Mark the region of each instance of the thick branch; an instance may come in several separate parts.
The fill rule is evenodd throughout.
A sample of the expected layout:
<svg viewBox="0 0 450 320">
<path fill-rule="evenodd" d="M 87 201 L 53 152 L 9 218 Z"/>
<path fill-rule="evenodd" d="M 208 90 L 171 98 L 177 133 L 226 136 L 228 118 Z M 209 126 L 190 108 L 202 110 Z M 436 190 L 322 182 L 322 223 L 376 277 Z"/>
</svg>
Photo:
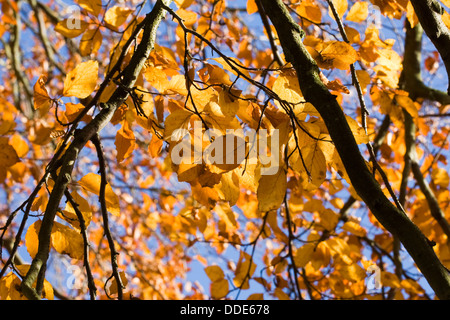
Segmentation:
<svg viewBox="0 0 450 320">
<path fill-rule="evenodd" d="M 297 73 L 301 90 L 306 100 L 314 105 L 322 117 L 349 176 L 354 188 L 378 220 L 386 229 L 399 238 L 440 299 L 450 299 L 450 274 L 440 262 L 426 238 L 407 216 L 393 205 L 385 196 L 379 185 L 366 165 L 347 122 L 344 114 L 334 95 L 330 93 L 320 79 L 319 74 L 319 69 L 301 41 L 301 33 L 297 24 L 290 16 L 285 6 L 281 0 L 261 0 L 264 8 L 276 29 L 287 60 L 291 62 Z"/>
<path fill-rule="evenodd" d="M 411 3 L 418 18 L 425 32 L 438 51 L 444 63 L 449 80 L 450 79 L 450 31 L 446 26 L 442 20 L 443 9 L 437 0 L 411 0 Z M 450 80 L 448 82 L 449 87 L 446 93 L 450 94 Z"/>
</svg>

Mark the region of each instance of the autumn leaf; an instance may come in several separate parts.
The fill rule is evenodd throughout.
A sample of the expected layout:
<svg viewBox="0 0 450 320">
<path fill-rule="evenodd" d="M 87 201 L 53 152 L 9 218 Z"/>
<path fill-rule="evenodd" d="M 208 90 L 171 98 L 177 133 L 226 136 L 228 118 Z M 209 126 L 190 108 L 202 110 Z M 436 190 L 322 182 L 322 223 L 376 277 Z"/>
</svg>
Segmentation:
<svg viewBox="0 0 450 320">
<path fill-rule="evenodd" d="M 0 166 L 3 167 L 9 167 L 20 161 L 16 151 L 12 145 L 10 145 L 8 139 L 4 137 L 0 137 Z"/>
<path fill-rule="evenodd" d="M 121 129 L 118 130 L 116 135 L 115 144 L 117 152 L 116 158 L 118 162 L 121 162 L 131 156 L 131 155 L 134 150 L 136 144 L 135 142 L 135 138 L 134 134 L 129 125 L 128 121 L 123 121 Z"/>
<path fill-rule="evenodd" d="M 88 23 L 82 20 L 75 18 L 69 18 L 61 21 L 57 23 L 54 30 L 59 33 L 68 38 L 73 38 L 77 37 L 83 33 L 86 29 L 88 27 Z"/>
<path fill-rule="evenodd" d="M 112 295 L 118 293 L 118 285 L 115 277 L 113 277 L 107 289 L 110 295 Z M 128 280 L 124 271 L 120 271 L 119 274 L 120 280 L 123 286 L 125 286 L 128 284 Z"/>
<path fill-rule="evenodd" d="M 331 41 L 326 43 L 324 48 L 320 52 L 322 58 L 326 61 L 332 61 L 333 67 L 338 69 L 345 70 L 349 69 L 351 64 L 357 61 L 359 57 L 357 52 L 352 46 L 347 43 L 339 41 Z"/>
<path fill-rule="evenodd" d="M 342 18 L 345 13 L 346 12 L 348 7 L 348 3 L 347 0 L 331 0 L 340 18 Z M 334 19 L 334 16 L 331 11 L 331 8 L 329 8 L 328 12 L 330 16 Z"/>
<path fill-rule="evenodd" d="M 91 61 L 84 62 L 80 64 L 74 69 L 68 73 L 65 79 L 64 84 L 64 88 L 63 95 L 67 97 L 71 97 L 72 96 L 83 99 L 90 95 L 94 90 L 96 86 L 98 77 L 98 62 L 93 60 L 89 60 Z"/>
<path fill-rule="evenodd" d="M 93 193 L 99 196 L 100 190 L 101 178 L 99 175 L 92 173 L 88 173 L 78 181 L 78 184 L 82 186 L 85 190 Z M 107 184 L 105 190 L 105 198 L 108 211 L 115 216 L 119 216 L 120 212 L 120 208 L 119 199 L 113 190 L 110 184 Z"/>
<path fill-rule="evenodd" d="M 100 0 L 76 0 L 79 6 L 87 11 L 97 17 L 100 13 L 102 9 L 102 1 Z"/>
<path fill-rule="evenodd" d="M 54 222 L 51 235 L 51 243 L 53 248 L 58 252 L 62 254 L 66 254 L 75 259 L 82 259 L 84 252 L 84 244 L 83 239 L 80 233 L 76 231 L 65 225 L 61 224 L 57 222 Z"/>
<path fill-rule="evenodd" d="M 213 282 L 220 280 L 224 278 L 224 273 L 222 269 L 219 266 L 215 265 L 214 265 L 204 268 L 204 270 L 209 279 Z"/>
<path fill-rule="evenodd" d="M 178 141 L 182 139 L 185 135 L 189 126 L 189 122 L 192 115 L 192 113 L 184 109 L 179 109 L 174 111 L 166 117 L 165 123 L 164 136 L 164 140 L 169 141 Z"/>
<path fill-rule="evenodd" d="M 105 19 L 105 22 L 112 26 L 116 28 L 120 27 L 127 19 L 129 15 L 133 10 L 130 8 L 123 7 L 117 6 L 113 6 L 106 11 L 104 19 Z"/>
<path fill-rule="evenodd" d="M 88 56 L 88 55 L 97 53 L 100 48 L 102 44 L 103 38 L 99 28 L 91 28 L 93 29 L 88 29 L 83 35 L 80 41 L 80 52 L 82 56 Z"/>
<path fill-rule="evenodd" d="M 432 180 L 434 184 L 443 188 L 447 188 L 450 182 L 450 178 L 447 170 L 446 170 L 442 168 L 434 168 L 431 173 Z"/>
<path fill-rule="evenodd" d="M 317 24 L 321 22 L 322 18 L 322 14 L 320 9 L 317 5 L 314 0 L 305 0 L 307 1 L 302 1 L 298 7 L 297 7 L 296 11 L 301 17 L 306 18 L 305 21 L 306 22 L 310 21 Z"/>
<path fill-rule="evenodd" d="M 395 98 L 396 103 L 409 113 L 412 116 L 410 117 L 416 118 L 420 115 L 418 115 L 418 110 L 413 100 L 407 96 L 403 95 L 396 95 Z"/>
<path fill-rule="evenodd" d="M 258 8 L 256 4 L 255 0 L 247 0 L 247 13 L 250 15 L 258 11 Z"/>
<path fill-rule="evenodd" d="M 77 205 L 77 208 L 82 215 L 85 223 L 86 228 L 88 227 L 92 219 L 92 210 L 87 200 L 85 199 L 79 194 L 75 190 L 71 194 L 74 201 Z M 59 216 L 64 219 L 72 225 L 75 229 L 80 230 L 80 222 L 74 208 L 70 202 L 67 202 L 65 209 L 62 212 L 62 214 L 58 213 Z"/>
<path fill-rule="evenodd" d="M 38 220 L 29 226 L 27 232 L 25 236 L 25 245 L 27 249 L 27 251 L 31 257 L 32 258 L 34 258 L 38 250 L 38 242 L 39 244 L 38 236 L 41 224 L 41 220 Z"/>
<path fill-rule="evenodd" d="M 346 17 L 346 21 L 347 20 L 355 22 L 362 22 L 366 20 L 368 16 L 368 6 L 369 6 L 368 2 L 355 2 L 354 4 L 349 11 Z"/>
<path fill-rule="evenodd" d="M 33 96 L 34 100 L 34 109 L 44 108 L 44 109 L 48 107 L 51 101 L 50 95 L 49 97 L 46 87 L 45 86 L 45 85 L 47 81 L 47 77 L 45 75 L 41 75 L 34 86 L 34 92 Z"/>
<path fill-rule="evenodd" d="M 308 243 L 296 250 L 294 257 L 295 267 L 298 268 L 304 268 L 308 262 L 312 259 L 312 256 L 315 250 L 316 245 L 312 243 Z"/>
<path fill-rule="evenodd" d="M 276 174 L 262 175 L 259 181 L 259 185 L 257 191 L 258 203 L 258 207 L 260 211 L 265 212 L 276 209 L 280 206 L 284 199 L 287 184 L 286 177 L 286 171 L 282 168 L 278 168 Z"/>
</svg>

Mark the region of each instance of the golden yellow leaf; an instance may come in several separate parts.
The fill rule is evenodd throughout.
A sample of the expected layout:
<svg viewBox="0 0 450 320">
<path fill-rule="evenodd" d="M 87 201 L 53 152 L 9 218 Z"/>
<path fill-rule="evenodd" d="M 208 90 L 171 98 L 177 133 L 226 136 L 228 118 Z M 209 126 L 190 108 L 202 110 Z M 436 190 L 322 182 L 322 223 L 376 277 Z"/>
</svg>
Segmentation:
<svg viewBox="0 0 450 320">
<path fill-rule="evenodd" d="M 241 252 L 240 258 L 236 267 L 235 273 L 235 277 L 233 279 L 233 284 L 237 287 L 239 287 L 245 290 L 249 288 L 249 280 L 252 276 L 256 268 L 256 264 L 250 255 L 244 252 Z"/>
<path fill-rule="evenodd" d="M 64 87 L 63 96 L 69 97 L 74 96 L 82 99 L 88 97 L 94 90 L 96 86 L 98 77 L 98 61 L 91 60 L 86 62 L 82 62 L 71 71 L 67 75 L 64 82 Z"/>
<path fill-rule="evenodd" d="M 447 188 L 449 184 L 450 180 L 450 178 L 448 172 L 443 168 L 435 168 L 432 170 L 431 177 L 434 184 L 439 186 L 443 188 Z"/>
<path fill-rule="evenodd" d="M 79 6 L 87 11 L 97 17 L 100 13 L 102 9 L 102 1 L 100 0 L 76 0 Z"/>
<path fill-rule="evenodd" d="M 85 227 L 88 227 L 92 219 L 92 210 L 87 200 L 85 199 L 74 190 L 71 195 L 83 217 L 85 222 Z M 72 225 L 75 229 L 80 230 L 80 223 L 78 218 L 75 212 L 75 210 L 68 201 L 64 210 L 63 209 L 63 214 L 57 214 L 60 216 Z"/>
<path fill-rule="evenodd" d="M 311 0 L 306 0 L 301 2 L 299 6 L 297 7 L 296 12 L 303 18 L 305 18 L 310 21 L 314 23 L 321 23 L 321 20 L 322 16 L 320 8 L 315 1 Z"/>
<path fill-rule="evenodd" d="M 366 272 L 361 266 L 356 263 L 351 263 L 353 264 L 347 265 L 339 264 L 339 268 L 338 269 L 343 278 L 348 279 L 346 280 L 357 282 L 362 280 L 366 278 Z"/>
<path fill-rule="evenodd" d="M 3 300 L 26 300 L 26 298 L 18 289 L 21 285 L 21 281 L 19 277 L 17 276 L 12 272 L 11 272 L 6 275 L 0 279 L 0 299 Z"/>
<path fill-rule="evenodd" d="M 411 116 L 411 117 L 416 118 L 418 117 L 418 109 L 416 105 L 412 99 L 407 96 L 403 95 L 395 95 L 395 100 L 398 105 L 399 105 L 408 112 Z"/>
<path fill-rule="evenodd" d="M 339 215 L 335 213 L 332 209 L 323 209 L 319 211 L 319 225 L 329 231 L 333 231 L 336 227 L 336 226 L 339 221 Z"/>
<path fill-rule="evenodd" d="M 351 64 L 357 61 L 359 57 L 357 52 L 350 44 L 340 41 L 331 41 L 326 43 L 324 48 L 320 53 L 325 61 L 332 61 L 333 67 L 338 69 L 345 70 L 349 69 Z"/>
<path fill-rule="evenodd" d="M 190 27 L 191 27 L 196 23 L 198 19 L 198 15 L 194 12 L 189 10 L 187 10 L 180 8 L 182 9 L 180 9 L 176 11 L 177 15 L 183 19 L 185 26 Z"/>
<path fill-rule="evenodd" d="M 392 288 L 397 288 L 401 287 L 401 285 L 400 281 L 396 275 L 392 273 L 385 271 L 381 271 L 381 282 L 383 286 L 386 286 Z"/>
<path fill-rule="evenodd" d="M 259 210 L 263 212 L 278 209 L 282 202 L 283 202 L 286 191 L 287 184 L 286 177 L 286 173 L 284 169 L 280 167 L 276 174 L 266 175 L 262 175 L 259 181 L 259 185 L 257 190 L 258 206 Z"/>
<path fill-rule="evenodd" d="M 107 289 L 110 295 L 112 295 L 118 293 L 118 285 L 115 277 L 113 277 Z M 125 286 L 128 284 L 128 280 L 126 276 L 124 271 L 120 271 L 119 273 L 120 281 L 121 281 L 123 286 Z"/>
<path fill-rule="evenodd" d="M 287 72 L 282 72 L 277 78 L 272 86 L 272 90 L 282 99 L 290 103 L 294 103 L 295 104 L 300 102 L 304 102 L 303 96 L 299 86 L 298 79 L 294 73 L 289 71 Z M 285 111 L 281 108 L 280 109 L 281 111 Z"/>
<path fill-rule="evenodd" d="M 151 140 L 149 144 L 148 151 L 152 158 L 154 158 L 158 157 L 162 149 L 163 145 L 163 140 L 159 138 L 156 134 L 153 134 Z"/>
<path fill-rule="evenodd" d="M 116 158 L 119 163 L 131 156 L 131 155 L 134 150 L 136 143 L 134 134 L 130 127 L 128 121 L 123 121 L 122 127 L 118 130 L 116 135 L 115 142 L 116 149 L 117 153 Z"/>
<path fill-rule="evenodd" d="M 342 229 L 355 235 L 360 237 L 364 237 L 366 235 L 366 231 L 362 226 L 357 223 L 353 221 L 348 221 L 343 224 Z"/>
<path fill-rule="evenodd" d="M 185 109 L 177 109 L 168 115 L 165 120 L 164 127 L 165 125 L 164 132 L 164 140 L 171 142 L 178 141 L 182 139 L 188 132 L 187 130 L 189 126 L 189 121 L 193 113 Z"/>
<path fill-rule="evenodd" d="M 77 182 L 82 186 L 82 188 L 97 195 L 98 196 L 100 191 L 100 187 L 101 179 L 100 175 L 92 173 L 88 173 Z M 120 206 L 118 197 L 114 192 L 110 184 L 107 184 L 105 190 L 105 197 L 107 208 L 110 213 L 114 215 L 119 216 L 120 212 Z"/>
<path fill-rule="evenodd" d="M 144 75 L 145 79 L 157 90 L 161 93 L 163 93 L 169 88 L 170 82 L 167 75 L 162 69 L 155 67 L 147 67 L 145 70 Z"/>
<path fill-rule="evenodd" d="M 348 6 L 348 4 L 347 0 L 332 0 L 333 3 L 340 18 L 342 19 L 343 16 L 347 10 Z M 328 12 L 331 18 L 332 17 L 334 20 L 334 16 L 331 11 L 331 8 L 329 8 Z"/>
<path fill-rule="evenodd" d="M 398 53 L 391 49 L 381 49 L 377 51 L 379 55 L 379 56 L 376 61 L 378 65 L 380 65 L 392 71 L 400 71 L 402 68 L 402 57 L 400 57 Z"/>
<path fill-rule="evenodd" d="M 371 83 L 371 78 L 367 71 L 363 70 L 356 70 L 357 77 L 361 88 L 364 94 L 367 90 L 367 86 Z"/>
<path fill-rule="evenodd" d="M 114 6 L 110 8 L 109 8 L 105 14 L 105 22 L 117 28 L 121 26 L 127 19 L 130 13 L 133 12 L 133 9 L 124 7 Z"/>
<path fill-rule="evenodd" d="M 411 3 L 411 1 L 408 1 L 407 7 L 407 11 L 406 16 L 408 21 L 409 21 L 411 28 L 413 28 L 417 25 L 418 21 L 419 23 L 418 18 Z"/>
<path fill-rule="evenodd" d="M 222 269 L 218 266 L 216 265 L 212 265 L 214 266 L 209 266 L 205 268 L 204 269 L 204 270 L 211 282 L 214 282 L 224 279 L 224 273 Z"/>
<path fill-rule="evenodd" d="M 88 56 L 88 55 L 97 53 L 101 46 L 103 38 L 99 28 L 95 27 L 96 28 L 89 29 L 84 33 L 80 41 L 80 52 L 82 56 Z"/>
<path fill-rule="evenodd" d="M 316 145 L 307 145 L 301 149 L 302 154 L 306 168 L 309 172 L 309 176 L 305 176 L 304 185 L 308 190 L 312 190 L 319 187 L 322 184 L 326 177 L 327 168 L 326 167 L 326 160 L 324 154 L 320 148 Z M 305 173 L 307 171 L 302 171 Z M 303 168 L 303 162 L 302 165 Z"/>
<path fill-rule="evenodd" d="M 34 86 L 34 91 L 33 95 L 34 101 L 34 109 L 44 108 L 48 107 L 51 101 L 51 99 L 49 95 L 45 86 L 47 79 L 46 75 L 41 75 Z"/>
<path fill-rule="evenodd" d="M 25 236 L 25 243 L 27 250 L 27 251 L 31 257 L 32 258 L 34 258 L 38 250 L 38 242 L 39 244 L 38 236 L 41 224 L 41 220 L 38 220 L 31 225 L 30 225 Z"/>
<path fill-rule="evenodd" d="M 254 293 L 250 295 L 249 295 L 247 299 L 248 300 L 264 300 L 264 294 L 262 293 Z"/>
<path fill-rule="evenodd" d="M 240 176 L 233 171 L 229 171 L 221 175 L 221 180 L 217 187 L 218 192 L 221 199 L 225 201 L 228 201 L 230 206 L 235 205 L 240 195 L 239 177 Z"/>
<path fill-rule="evenodd" d="M 68 121 L 71 122 L 75 120 L 85 107 L 82 103 L 74 104 L 69 102 L 65 104 L 65 109 L 66 107 L 65 115 Z M 88 124 L 92 118 L 92 116 L 88 115 L 84 115 L 82 119 L 80 120 L 87 122 Z"/>
<path fill-rule="evenodd" d="M 51 242 L 52 246 L 57 252 L 61 254 L 65 254 L 69 255 L 72 259 L 82 259 L 84 252 L 84 244 L 83 239 L 80 233 L 76 231 L 65 225 L 61 224 L 57 222 L 54 222 L 51 235 Z"/>
<path fill-rule="evenodd" d="M 20 161 L 20 160 L 14 147 L 9 144 L 8 138 L 4 137 L 0 137 L 0 167 L 9 167 Z"/>
<path fill-rule="evenodd" d="M 227 279 L 220 279 L 222 280 L 215 281 L 211 283 L 210 287 L 211 297 L 214 299 L 220 299 L 224 297 L 228 294 L 229 288 L 229 283 Z"/>
<path fill-rule="evenodd" d="M 313 243 L 308 243 L 297 249 L 294 256 L 294 260 L 296 268 L 301 268 L 305 267 L 308 262 L 311 261 L 316 245 Z"/>
<path fill-rule="evenodd" d="M 362 1 L 364 2 L 355 2 L 354 4 L 349 11 L 346 17 L 346 21 L 347 20 L 355 22 L 362 22 L 366 20 L 368 16 L 368 2 Z"/>
<path fill-rule="evenodd" d="M 190 6 L 193 2 L 195 0 L 175 0 L 175 2 L 179 8 L 186 8 Z"/>
<path fill-rule="evenodd" d="M 346 114 L 346 118 L 348 123 L 358 145 L 363 143 L 366 144 L 369 142 L 369 138 L 364 129 L 358 123 L 358 122 L 351 117 L 347 115 Z"/>
<path fill-rule="evenodd" d="M 280 300 L 291 300 L 289 296 L 289 295 L 286 294 L 281 288 L 277 287 L 274 291 L 274 295 Z"/>
<path fill-rule="evenodd" d="M 54 30 L 59 33 L 68 38 L 73 38 L 77 37 L 83 33 L 86 29 L 88 27 L 88 23 L 82 20 L 74 18 L 69 18 L 61 21 L 57 23 Z"/>
<path fill-rule="evenodd" d="M 10 139 L 9 144 L 12 145 L 16 152 L 18 157 L 21 158 L 23 157 L 28 153 L 29 149 L 28 143 L 26 142 L 22 136 L 17 133 L 15 133 Z"/>
<path fill-rule="evenodd" d="M 258 11 L 258 8 L 256 4 L 255 0 L 247 0 L 247 13 L 250 15 Z"/>
<path fill-rule="evenodd" d="M 221 57 L 217 58 L 215 58 L 211 59 L 222 65 L 223 69 L 229 71 L 235 75 L 238 76 L 236 75 L 242 74 L 250 78 L 252 78 L 251 77 L 248 70 L 239 66 L 243 65 L 242 64 L 238 59 L 231 57 L 230 57 L 226 60 L 225 60 Z"/>
</svg>

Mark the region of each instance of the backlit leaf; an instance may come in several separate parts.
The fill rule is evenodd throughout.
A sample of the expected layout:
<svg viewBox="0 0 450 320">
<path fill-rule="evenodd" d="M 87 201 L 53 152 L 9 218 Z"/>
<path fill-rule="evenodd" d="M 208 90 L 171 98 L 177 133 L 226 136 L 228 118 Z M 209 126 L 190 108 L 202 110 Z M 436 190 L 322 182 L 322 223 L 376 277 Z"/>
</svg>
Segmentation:
<svg viewBox="0 0 450 320">
<path fill-rule="evenodd" d="M 100 175 L 93 173 L 88 173 L 78 181 L 78 184 L 82 186 L 85 190 L 93 193 L 98 196 L 100 191 L 100 187 L 101 179 Z M 112 214 L 118 216 L 120 213 L 120 208 L 119 199 L 113 190 L 110 184 L 106 184 L 105 193 L 105 198 L 107 206 L 108 211 Z"/>
<path fill-rule="evenodd" d="M 218 266 L 216 265 L 212 265 L 214 266 L 209 266 L 204 269 L 205 272 L 211 281 L 212 282 L 218 281 L 224 278 L 224 273 L 222 269 Z"/>
<path fill-rule="evenodd" d="M 347 43 L 339 41 L 331 41 L 326 44 L 324 48 L 320 53 L 326 61 L 332 61 L 334 67 L 338 69 L 345 70 L 349 69 L 351 64 L 357 61 L 359 57 L 357 52 L 352 46 Z"/>
<path fill-rule="evenodd" d="M 134 134 L 130 127 L 128 121 L 124 121 L 122 126 L 117 132 L 115 140 L 115 144 L 117 152 L 116 158 L 119 163 L 131 156 L 136 144 Z"/>
<path fill-rule="evenodd" d="M 73 38 L 77 37 L 83 33 L 86 29 L 88 27 L 88 23 L 84 21 L 77 18 L 69 18 L 61 21 L 57 23 L 54 30 L 59 33 L 68 38 Z"/>
<path fill-rule="evenodd" d="M 346 21 L 347 20 L 355 22 L 362 22 L 366 20 L 368 16 L 368 6 L 369 6 L 368 2 L 362 1 L 364 2 L 355 2 L 354 4 L 349 11 L 346 17 Z"/>
<path fill-rule="evenodd" d="M 210 287 L 211 297 L 214 299 L 220 299 L 224 297 L 228 294 L 229 288 L 229 283 L 227 279 L 222 279 L 211 283 Z"/>
<path fill-rule="evenodd" d="M 81 63 L 68 73 L 65 79 L 64 84 L 64 88 L 63 95 L 67 97 L 73 96 L 79 98 L 85 98 L 91 94 L 94 90 L 96 86 L 98 77 L 98 62 L 93 60 Z"/>
<path fill-rule="evenodd" d="M 48 107 L 51 101 L 51 99 L 49 95 L 45 86 L 47 80 L 47 76 L 41 75 L 34 86 L 34 92 L 33 96 L 34 100 L 34 107 L 35 109 L 44 108 Z"/>
<path fill-rule="evenodd" d="M 54 222 L 51 235 L 51 243 L 53 248 L 59 253 L 68 255 L 72 258 L 77 259 L 82 259 L 84 252 L 84 244 L 83 239 L 80 233 L 76 231 L 65 225 L 61 224 L 57 222 Z"/>
<path fill-rule="evenodd" d="M 121 26 L 127 19 L 129 15 L 129 14 L 134 11 L 130 8 L 116 6 L 112 6 L 114 7 L 109 8 L 105 14 L 104 18 L 107 23 L 117 28 Z"/>
<path fill-rule="evenodd" d="M 3 167 L 9 167 L 20 161 L 16 151 L 12 145 L 10 145 L 8 139 L 5 137 L 0 137 L 0 166 Z"/>
<path fill-rule="evenodd" d="M 259 181 L 259 185 L 257 191 L 258 203 L 258 207 L 260 211 L 264 212 L 276 209 L 280 206 L 284 199 L 285 194 L 287 185 L 286 174 L 285 170 L 283 168 L 279 168 L 275 174 L 266 175 L 262 175 Z"/>
<path fill-rule="evenodd" d="M 38 236 L 41 224 L 41 220 L 38 220 L 28 227 L 28 230 L 25 237 L 25 244 L 28 252 L 32 259 L 33 258 L 34 258 L 38 250 L 38 242 L 39 244 Z"/>
</svg>

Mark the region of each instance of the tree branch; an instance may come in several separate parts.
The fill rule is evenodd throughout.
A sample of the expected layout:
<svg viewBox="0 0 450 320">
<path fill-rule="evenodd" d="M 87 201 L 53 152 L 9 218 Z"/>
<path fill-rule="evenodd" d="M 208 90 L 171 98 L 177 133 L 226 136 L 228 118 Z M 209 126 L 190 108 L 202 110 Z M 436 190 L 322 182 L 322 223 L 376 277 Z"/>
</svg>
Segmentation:
<svg viewBox="0 0 450 320">
<path fill-rule="evenodd" d="M 411 3 L 423 29 L 439 53 L 444 63 L 449 81 L 448 82 L 448 86 L 447 94 L 450 94 L 450 32 L 442 20 L 441 15 L 445 12 L 437 0 L 411 0 Z"/>
</svg>

